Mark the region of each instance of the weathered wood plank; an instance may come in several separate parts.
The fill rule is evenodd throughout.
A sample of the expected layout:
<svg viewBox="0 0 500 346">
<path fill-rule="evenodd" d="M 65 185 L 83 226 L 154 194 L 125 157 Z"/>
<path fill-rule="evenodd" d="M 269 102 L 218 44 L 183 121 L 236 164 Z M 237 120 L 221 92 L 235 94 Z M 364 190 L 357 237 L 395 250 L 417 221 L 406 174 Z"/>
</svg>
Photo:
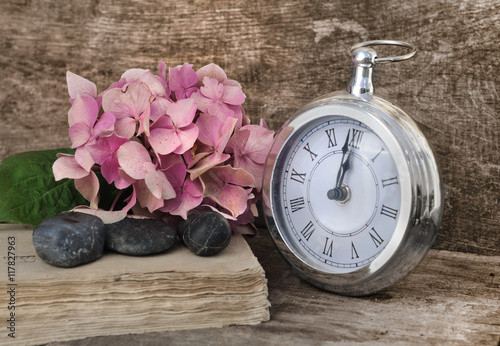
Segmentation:
<svg viewBox="0 0 500 346">
<path fill-rule="evenodd" d="M 486 345 L 497 346 L 500 341 L 500 256 L 479 256 L 471 254 L 432 250 L 420 265 L 405 279 L 393 287 L 373 296 L 362 298 L 343 297 L 319 290 L 306 283 L 293 274 L 273 245 L 268 233 L 264 231 L 259 238 L 250 239 L 249 243 L 264 269 L 268 280 L 271 320 L 257 326 L 235 326 L 218 329 L 207 329 L 110 337 L 91 338 L 57 345 L 108 345 L 159 344 L 192 345 L 196 344 L 217 345 L 306 345 L 333 344 L 406 345 Z"/>
<path fill-rule="evenodd" d="M 95 81 L 100 91 L 119 78 L 123 71 L 132 67 L 155 69 L 160 58 L 172 66 L 188 61 L 198 67 L 210 62 L 220 64 L 231 77 L 241 82 L 247 97 L 245 109 L 254 122 L 263 117 L 273 129 L 278 129 L 290 114 L 314 97 L 344 87 L 350 78 L 351 68 L 346 50 L 352 44 L 371 39 L 397 39 L 410 41 L 421 49 L 416 58 L 402 64 L 385 65 L 376 71 L 376 93 L 389 98 L 413 115 L 434 147 L 441 166 L 446 192 L 446 204 L 443 231 L 435 248 L 500 255 L 500 237 L 497 229 L 500 218 L 500 137 L 499 58 L 500 9 L 498 2 L 489 0 L 458 2 L 441 0 L 309 1 L 289 0 L 244 2 L 237 0 L 213 1 L 196 0 L 187 2 L 147 0 L 77 0 L 5 0 L 0 3 L 0 120 L 0 159 L 20 151 L 70 146 L 66 116 L 68 109 L 65 72 L 69 70 Z"/>
</svg>

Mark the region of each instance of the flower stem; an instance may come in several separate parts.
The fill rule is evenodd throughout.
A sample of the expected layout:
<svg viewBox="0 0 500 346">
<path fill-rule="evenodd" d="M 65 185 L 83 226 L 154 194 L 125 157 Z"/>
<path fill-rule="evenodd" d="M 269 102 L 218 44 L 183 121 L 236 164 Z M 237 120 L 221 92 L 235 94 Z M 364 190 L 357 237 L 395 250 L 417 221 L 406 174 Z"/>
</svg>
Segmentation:
<svg viewBox="0 0 500 346">
<path fill-rule="evenodd" d="M 120 190 L 114 200 L 110 208 L 110 211 L 113 211 L 116 204 L 121 195 L 122 195 L 123 191 L 124 190 Z"/>
</svg>

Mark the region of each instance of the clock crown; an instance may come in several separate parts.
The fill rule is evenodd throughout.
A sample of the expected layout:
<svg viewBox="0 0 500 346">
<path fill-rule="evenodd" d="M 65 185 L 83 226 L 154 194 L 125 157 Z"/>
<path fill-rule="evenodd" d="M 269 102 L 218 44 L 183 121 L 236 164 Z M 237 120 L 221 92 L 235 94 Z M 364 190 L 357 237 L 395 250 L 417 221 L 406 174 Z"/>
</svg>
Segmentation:
<svg viewBox="0 0 500 346">
<path fill-rule="evenodd" d="M 352 46 L 350 49 L 354 66 L 354 72 L 352 80 L 347 88 L 347 92 L 355 96 L 361 97 L 363 98 L 372 96 L 374 91 L 372 80 L 373 67 L 378 63 L 382 63 L 403 61 L 409 59 L 415 55 L 417 50 L 416 47 L 411 44 L 402 41 L 382 40 L 378 40 L 374 41 L 368 41 Z M 379 58 L 376 52 L 371 46 L 376 46 L 379 45 L 383 45 L 400 46 L 411 49 L 411 52 L 404 55 L 391 57 Z"/>
<path fill-rule="evenodd" d="M 372 81 L 373 68 L 375 65 L 377 55 L 374 49 L 370 48 L 358 48 L 353 53 L 352 59 L 354 66 L 354 72 L 353 77 L 347 90 L 350 94 L 361 97 L 367 95 L 372 96 L 374 89 Z"/>
</svg>

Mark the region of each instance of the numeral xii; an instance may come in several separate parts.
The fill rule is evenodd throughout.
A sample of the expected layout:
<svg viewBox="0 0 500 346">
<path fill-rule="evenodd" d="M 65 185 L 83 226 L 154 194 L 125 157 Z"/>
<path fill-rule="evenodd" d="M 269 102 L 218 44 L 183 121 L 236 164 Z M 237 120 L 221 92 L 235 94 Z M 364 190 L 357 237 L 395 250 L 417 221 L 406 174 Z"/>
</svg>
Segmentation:
<svg viewBox="0 0 500 346">
<path fill-rule="evenodd" d="M 354 148 L 359 149 L 362 139 L 364 133 L 361 130 L 351 129 L 351 134 L 352 134 L 351 138 L 349 142 L 349 146 Z"/>
</svg>

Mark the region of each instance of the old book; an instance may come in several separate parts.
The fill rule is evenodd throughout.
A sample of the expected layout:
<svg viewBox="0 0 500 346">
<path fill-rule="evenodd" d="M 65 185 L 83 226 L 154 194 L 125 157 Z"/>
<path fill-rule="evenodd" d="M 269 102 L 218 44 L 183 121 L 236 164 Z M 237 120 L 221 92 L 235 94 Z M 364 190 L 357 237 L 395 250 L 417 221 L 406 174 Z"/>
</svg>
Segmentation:
<svg viewBox="0 0 500 346">
<path fill-rule="evenodd" d="M 250 325 L 269 320 L 269 308 L 267 283 L 263 269 L 242 236 L 233 236 L 229 246 L 220 254 L 210 257 L 197 257 L 182 245 L 177 243 L 165 253 L 151 256 L 137 257 L 108 252 L 96 261 L 76 268 L 58 268 L 45 263 L 37 256 L 32 243 L 32 229 L 24 226 L 3 224 L 0 228 L 0 253 L 1 257 L 0 282 L 0 306 L 1 326 L 0 345 L 25 344 L 35 344 L 84 338 L 90 336 L 113 335 L 223 326 L 230 325 Z"/>
</svg>

